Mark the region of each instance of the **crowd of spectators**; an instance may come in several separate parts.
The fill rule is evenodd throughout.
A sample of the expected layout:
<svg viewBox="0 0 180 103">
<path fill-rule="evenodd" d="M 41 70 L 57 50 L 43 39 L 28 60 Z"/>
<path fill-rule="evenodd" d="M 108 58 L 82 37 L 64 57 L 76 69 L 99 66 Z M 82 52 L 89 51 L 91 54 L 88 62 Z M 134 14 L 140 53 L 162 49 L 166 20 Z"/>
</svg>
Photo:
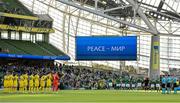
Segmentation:
<svg viewBox="0 0 180 103">
<path fill-rule="evenodd" d="M 77 89 L 81 88 L 88 89 L 101 89 L 108 88 L 108 85 L 105 85 L 109 82 L 112 82 L 112 86 L 113 86 L 113 82 L 116 82 L 113 80 L 116 80 L 120 78 L 121 76 L 121 74 L 117 72 L 102 70 L 92 69 L 80 68 L 72 66 L 68 66 L 68 67 L 63 68 L 63 77 L 61 83 L 63 84 L 64 88 L 71 89 Z"/>
</svg>

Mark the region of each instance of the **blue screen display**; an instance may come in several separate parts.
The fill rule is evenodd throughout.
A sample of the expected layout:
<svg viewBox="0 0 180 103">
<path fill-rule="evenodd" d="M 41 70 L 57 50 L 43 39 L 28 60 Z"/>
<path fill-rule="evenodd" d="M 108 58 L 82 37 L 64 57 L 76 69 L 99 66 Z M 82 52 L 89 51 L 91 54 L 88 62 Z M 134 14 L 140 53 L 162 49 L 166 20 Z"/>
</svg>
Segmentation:
<svg viewBox="0 0 180 103">
<path fill-rule="evenodd" d="M 76 39 L 76 60 L 136 60 L 137 58 L 137 37 L 135 36 L 114 36 L 110 37 L 100 36 L 95 37 L 89 36 L 77 36 Z"/>
</svg>

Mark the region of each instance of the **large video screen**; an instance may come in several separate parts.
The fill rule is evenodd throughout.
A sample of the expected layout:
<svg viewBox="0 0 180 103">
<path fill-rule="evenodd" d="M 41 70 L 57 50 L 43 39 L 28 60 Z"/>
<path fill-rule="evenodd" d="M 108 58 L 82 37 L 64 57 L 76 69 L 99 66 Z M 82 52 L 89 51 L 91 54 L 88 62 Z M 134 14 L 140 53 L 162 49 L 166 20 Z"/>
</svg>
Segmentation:
<svg viewBox="0 0 180 103">
<path fill-rule="evenodd" d="M 110 37 L 108 36 L 77 36 L 76 39 L 76 60 L 136 60 L 137 58 L 137 37 L 135 36 L 114 36 Z"/>
</svg>

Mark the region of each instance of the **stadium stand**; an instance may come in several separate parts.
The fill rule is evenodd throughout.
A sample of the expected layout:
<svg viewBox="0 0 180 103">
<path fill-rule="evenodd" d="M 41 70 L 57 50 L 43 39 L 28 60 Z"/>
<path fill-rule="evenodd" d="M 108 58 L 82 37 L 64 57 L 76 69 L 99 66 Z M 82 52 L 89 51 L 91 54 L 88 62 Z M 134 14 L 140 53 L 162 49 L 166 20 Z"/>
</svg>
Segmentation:
<svg viewBox="0 0 180 103">
<path fill-rule="evenodd" d="M 1 48 L 5 48 L 9 49 L 9 53 L 16 54 L 27 54 L 36 55 L 51 56 L 56 56 L 65 55 L 64 53 L 53 46 L 52 45 L 45 42 L 43 42 L 33 43 L 29 41 L 15 40 L 11 40 L 1 39 L 0 42 L 0 46 Z"/>
<path fill-rule="evenodd" d="M 52 47 L 54 46 L 50 44 L 45 42 L 36 42 L 37 44 L 41 46 L 41 47 L 46 49 L 46 50 L 51 52 L 52 53 L 56 55 L 60 55 L 65 54 L 57 49 L 58 48 Z"/>
<path fill-rule="evenodd" d="M 23 14 L 31 16 L 33 16 L 33 13 L 27 9 L 24 5 L 20 4 L 22 3 L 17 0 L 2 0 L 0 1 L 1 3 L 0 4 L 4 6 L 1 6 L 0 8 L 0 12 L 3 12 L 17 14 Z"/>
<path fill-rule="evenodd" d="M 49 62 L 52 62 L 52 60 L 64 60 L 71 59 L 67 55 L 58 49 L 53 46 L 54 45 L 49 44 L 49 35 L 54 32 L 54 29 L 52 28 L 53 20 L 48 14 L 35 14 L 29 10 L 18 0 L 0 0 L 0 30 L 8 33 L 8 37 L 4 38 L 3 37 L 0 41 L 0 54 L 3 59 L 11 59 L 30 59 L 49 60 Z M 34 37 L 37 33 L 42 35 L 41 40 L 37 40 L 35 37 L 36 40 L 32 40 L 32 38 L 27 40 L 22 38 L 24 35 L 28 35 L 25 33 L 27 33 Z M 11 37 L 15 36 L 13 34 L 14 30 L 17 34 L 14 41 L 14 39 Z M 4 33 L 0 31 L 0 37 L 1 39 L 1 35 L 4 35 Z M 40 43 L 36 43 L 36 41 L 41 41 L 45 44 Z M 31 62 L 33 61 L 29 61 L 27 62 Z"/>
<path fill-rule="evenodd" d="M 0 24 L 0 29 L 5 30 L 22 31 L 26 32 L 43 33 L 52 33 L 55 31 L 52 28 L 53 19 L 48 15 L 46 14 L 35 14 L 27 9 L 22 3 L 17 0 L 1 0 L 0 3 L 0 19 L 1 17 Z"/>
<path fill-rule="evenodd" d="M 24 54 L 26 53 L 18 49 L 12 45 L 11 45 L 7 43 L 3 40 L 0 40 L 0 46 L 2 50 L 2 53 L 5 48 L 9 49 L 10 54 L 11 53 L 18 54 Z"/>
</svg>

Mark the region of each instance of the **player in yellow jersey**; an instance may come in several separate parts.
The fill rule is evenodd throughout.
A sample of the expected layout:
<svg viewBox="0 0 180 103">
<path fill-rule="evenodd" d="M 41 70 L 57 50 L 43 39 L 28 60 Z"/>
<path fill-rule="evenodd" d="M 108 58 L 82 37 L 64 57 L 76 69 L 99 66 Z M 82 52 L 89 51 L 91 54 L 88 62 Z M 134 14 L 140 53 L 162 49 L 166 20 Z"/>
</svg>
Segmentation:
<svg viewBox="0 0 180 103">
<path fill-rule="evenodd" d="M 19 90 L 20 92 L 24 92 L 24 78 L 22 74 L 19 79 Z"/>
<path fill-rule="evenodd" d="M 13 77 L 13 92 L 17 92 L 18 81 L 18 77 L 19 78 L 17 74 L 16 73 Z"/>
<path fill-rule="evenodd" d="M 39 77 L 38 73 L 34 76 L 35 84 L 35 90 L 34 88 L 35 92 L 39 92 Z"/>
<path fill-rule="evenodd" d="M 34 89 L 34 75 L 32 73 L 29 77 L 29 91 L 33 93 Z"/>
<path fill-rule="evenodd" d="M 14 79 L 13 74 L 10 74 L 8 78 L 9 78 L 9 92 L 13 92 L 13 77 Z"/>
<path fill-rule="evenodd" d="M 46 80 L 47 80 L 46 83 L 46 91 L 49 92 L 51 91 L 52 83 L 52 74 L 50 72 L 48 75 L 47 73 Z"/>
<path fill-rule="evenodd" d="M 27 91 L 28 83 L 28 74 L 26 73 L 23 75 L 24 79 L 24 91 L 26 92 Z"/>
<path fill-rule="evenodd" d="M 8 75 L 7 72 L 5 76 L 4 74 L 4 78 L 3 80 L 4 84 L 3 82 L 4 86 L 4 92 L 8 92 Z"/>
<path fill-rule="evenodd" d="M 43 93 L 44 92 L 45 84 L 46 76 L 44 75 L 42 75 L 40 79 L 40 89 Z"/>
</svg>

